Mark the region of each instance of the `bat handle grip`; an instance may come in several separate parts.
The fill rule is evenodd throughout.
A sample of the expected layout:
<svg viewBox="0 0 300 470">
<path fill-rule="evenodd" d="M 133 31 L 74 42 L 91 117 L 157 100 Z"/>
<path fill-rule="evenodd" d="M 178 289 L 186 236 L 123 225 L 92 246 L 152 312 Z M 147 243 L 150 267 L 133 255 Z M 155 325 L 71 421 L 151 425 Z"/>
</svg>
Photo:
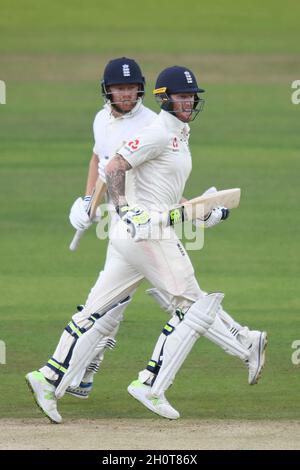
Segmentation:
<svg viewBox="0 0 300 470">
<path fill-rule="evenodd" d="M 69 248 L 71 251 L 75 251 L 77 248 L 79 244 L 79 242 L 85 231 L 86 230 L 77 230 L 73 238 L 69 247 Z"/>
</svg>

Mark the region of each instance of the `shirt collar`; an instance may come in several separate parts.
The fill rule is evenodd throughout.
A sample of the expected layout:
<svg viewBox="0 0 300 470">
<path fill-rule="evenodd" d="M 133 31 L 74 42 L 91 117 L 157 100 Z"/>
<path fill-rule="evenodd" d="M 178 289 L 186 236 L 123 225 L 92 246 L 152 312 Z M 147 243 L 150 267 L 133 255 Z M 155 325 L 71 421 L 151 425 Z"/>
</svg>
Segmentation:
<svg viewBox="0 0 300 470">
<path fill-rule="evenodd" d="M 104 109 L 106 109 L 110 115 L 110 117 L 112 120 L 116 120 L 125 119 L 129 118 L 138 113 L 141 109 L 143 105 L 142 104 L 142 99 L 140 98 L 138 98 L 137 102 L 133 109 L 129 112 L 123 115 L 117 116 L 119 117 L 114 117 L 112 114 L 112 108 L 111 104 L 107 102 L 104 106 Z"/>
<path fill-rule="evenodd" d="M 160 117 L 169 129 L 183 134 L 184 135 L 188 135 L 190 130 L 190 128 L 188 124 L 181 121 L 175 116 L 172 114 L 164 110 L 162 110 L 159 114 Z"/>
</svg>

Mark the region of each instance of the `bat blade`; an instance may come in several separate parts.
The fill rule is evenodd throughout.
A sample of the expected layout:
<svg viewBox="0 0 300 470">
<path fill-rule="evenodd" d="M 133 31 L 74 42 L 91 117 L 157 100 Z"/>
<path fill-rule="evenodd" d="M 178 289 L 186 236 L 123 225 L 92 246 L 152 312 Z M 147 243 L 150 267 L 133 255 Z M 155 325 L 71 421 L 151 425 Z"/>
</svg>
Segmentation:
<svg viewBox="0 0 300 470">
<path fill-rule="evenodd" d="M 229 209 L 237 208 L 239 205 L 241 192 L 240 188 L 233 188 L 215 192 L 189 200 L 184 206 L 185 216 L 185 220 L 192 220 L 196 218 L 200 211 L 205 215 L 209 214 L 210 211 L 216 207 L 220 206 L 225 207 Z"/>
</svg>

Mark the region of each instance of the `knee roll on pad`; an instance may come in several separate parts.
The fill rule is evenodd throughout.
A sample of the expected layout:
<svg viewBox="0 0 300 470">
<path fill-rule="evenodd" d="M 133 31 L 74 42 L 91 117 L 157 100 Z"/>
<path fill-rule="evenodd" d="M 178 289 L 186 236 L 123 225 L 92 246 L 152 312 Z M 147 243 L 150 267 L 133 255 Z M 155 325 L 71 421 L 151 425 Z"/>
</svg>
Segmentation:
<svg viewBox="0 0 300 470">
<path fill-rule="evenodd" d="M 112 331 L 117 327 L 120 321 L 120 317 L 119 319 L 117 319 L 110 315 L 110 310 L 108 313 L 96 320 L 93 326 L 101 335 L 105 336 L 109 336 Z M 115 310 L 114 308 L 112 311 Z"/>
<path fill-rule="evenodd" d="M 193 330 L 200 335 L 203 335 L 212 324 L 214 321 L 214 317 L 208 315 L 202 312 L 195 308 L 193 310 L 194 304 L 189 310 L 185 316 L 184 321 L 186 325 L 187 325 Z"/>
<path fill-rule="evenodd" d="M 200 335 L 206 334 L 207 329 L 211 326 L 215 319 L 216 313 L 218 309 L 220 304 L 224 297 L 224 294 L 220 293 L 214 293 L 206 295 L 202 298 L 193 303 L 185 315 L 183 322 L 193 330 Z"/>
</svg>

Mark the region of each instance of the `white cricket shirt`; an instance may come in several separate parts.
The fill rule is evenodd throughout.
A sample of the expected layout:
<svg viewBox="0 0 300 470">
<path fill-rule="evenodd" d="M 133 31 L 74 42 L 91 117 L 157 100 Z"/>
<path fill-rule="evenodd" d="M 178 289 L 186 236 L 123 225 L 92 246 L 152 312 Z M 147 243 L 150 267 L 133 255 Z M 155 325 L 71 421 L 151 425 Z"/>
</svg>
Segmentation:
<svg viewBox="0 0 300 470">
<path fill-rule="evenodd" d="M 126 186 L 126 198 L 128 203 L 148 210 L 163 211 L 178 203 L 182 197 L 185 185 L 192 168 L 191 156 L 188 143 L 190 129 L 188 124 L 182 122 L 170 113 L 162 110 L 152 123 L 139 133 L 135 133 L 117 152 L 125 158 L 133 168 L 127 172 L 131 182 L 129 193 Z"/>
<path fill-rule="evenodd" d="M 104 170 L 106 165 L 111 158 L 115 156 L 117 149 L 121 147 L 131 136 L 136 134 L 146 126 L 150 124 L 157 115 L 153 111 L 146 107 L 139 101 L 130 113 L 126 114 L 123 116 L 115 118 L 111 113 L 111 107 L 107 104 L 96 114 L 93 126 L 95 144 L 94 145 L 93 152 L 99 157 L 99 163 L 98 170 L 101 177 L 105 182 L 105 175 Z"/>
</svg>

